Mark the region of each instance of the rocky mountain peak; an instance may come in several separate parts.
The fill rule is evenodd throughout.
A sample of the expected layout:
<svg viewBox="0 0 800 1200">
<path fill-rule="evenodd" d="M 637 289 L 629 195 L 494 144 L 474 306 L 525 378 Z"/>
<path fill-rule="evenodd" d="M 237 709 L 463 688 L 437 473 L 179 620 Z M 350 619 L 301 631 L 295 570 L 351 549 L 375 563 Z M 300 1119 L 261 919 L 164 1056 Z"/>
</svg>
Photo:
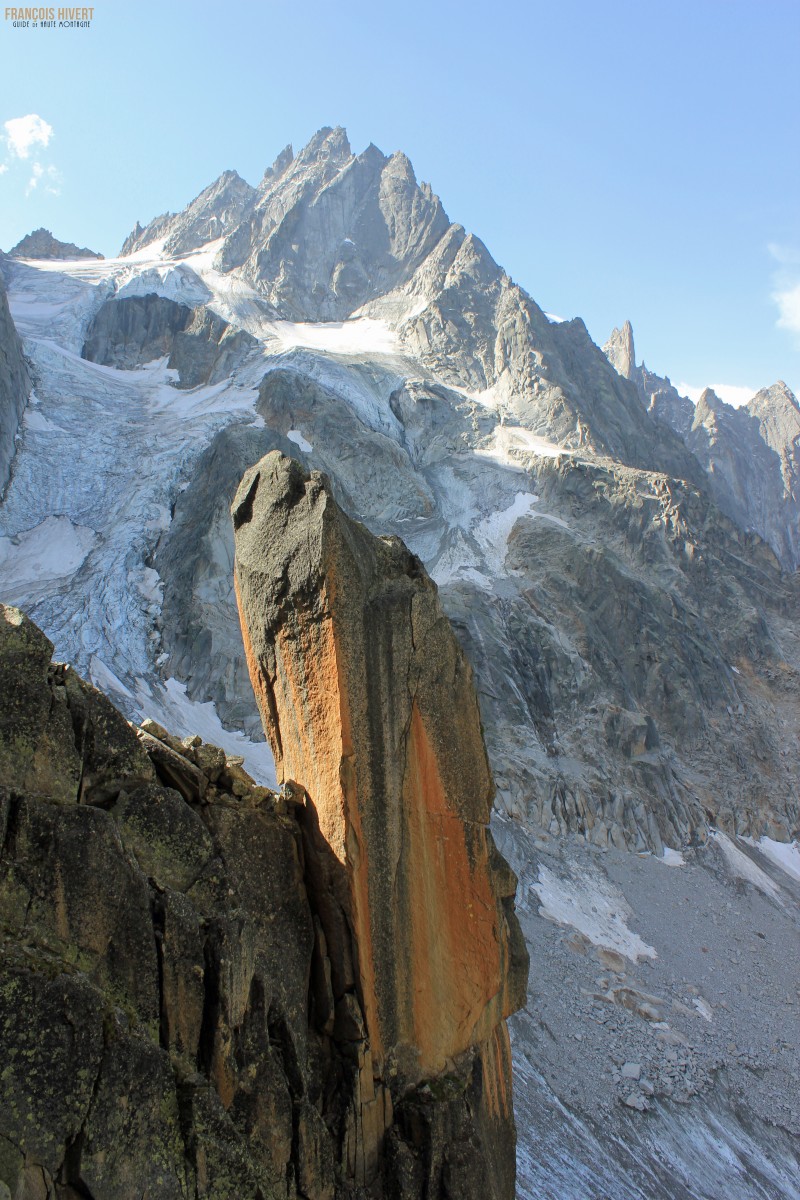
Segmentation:
<svg viewBox="0 0 800 1200">
<path fill-rule="evenodd" d="M 363 161 L 372 162 L 378 166 L 383 167 L 388 161 L 383 152 L 371 141 L 359 157 Z"/>
<path fill-rule="evenodd" d="M 166 212 L 157 216 L 144 226 L 137 220 L 132 231 L 125 239 L 119 252 L 120 257 L 125 257 L 153 243 L 169 232 L 172 224 L 177 218 L 177 214 Z"/>
<path fill-rule="evenodd" d="M 712 388 L 705 388 L 696 404 L 695 424 L 703 424 L 711 414 L 715 418 L 724 414 L 727 410 L 734 411 L 731 407 L 717 395 Z"/>
<path fill-rule="evenodd" d="M 55 238 L 51 232 L 44 228 L 40 228 L 23 237 L 9 252 L 9 257 L 20 259 L 70 259 L 89 258 L 102 259 L 104 256 L 87 248 L 79 248 L 76 244 L 63 242 Z"/>
<path fill-rule="evenodd" d="M 258 192 L 234 170 L 226 170 L 212 183 L 201 191 L 197 197 L 179 214 L 167 214 L 157 218 L 144 228 L 138 222 L 123 245 L 121 254 L 125 256 L 163 238 L 165 253 L 179 256 L 226 235 L 238 225 L 252 206 Z"/>
<path fill-rule="evenodd" d="M 263 177 L 262 186 L 264 182 L 274 183 L 285 171 L 290 166 L 294 159 L 294 154 L 292 144 L 287 144 L 276 158 L 271 166 L 267 168 Z"/>
<path fill-rule="evenodd" d="M 636 365 L 633 332 L 631 322 L 626 320 L 622 328 L 615 328 L 603 348 L 604 352 L 614 367 L 623 378 L 631 379 Z"/>
<path fill-rule="evenodd" d="M 795 395 L 784 381 L 779 380 L 768 388 L 761 389 L 744 407 L 752 414 L 760 417 L 769 412 L 787 414 L 800 414 L 800 403 Z"/>
<path fill-rule="evenodd" d="M 394 176 L 404 178 L 411 184 L 416 185 L 417 181 L 413 166 L 409 158 L 401 151 L 396 151 L 389 158 L 387 166 L 387 173 Z"/>
<path fill-rule="evenodd" d="M 294 159 L 284 158 L 279 170 L 267 172 L 259 187 L 255 205 L 225 242 L 215 264 L 222 271 L 241 269 L 245 278 L 286 318 L 301 320 L 341 320 L 372 299 L 407 282 L 450 225 L 437 197 L 419 188 L 406 156 L 388 158 L 372 143 L 355 157 L 343 128 L 320 130 Z"/>
<path fill-rule="evenodd" d="M 342 126 L 333 127 L 323 127 L 313 136 L 297 156 L 297 162 L 305 164 L 327 160 L 331 160 L 341 166 L 352 157 L 352 151 L 346 131 Z"/>
<path fill-rule="evenodd" d="M 472 234 L 467 234 L 462 243 L 454 264 L 460 272 L 485 285 L 493 283 L 502 275 L 502 271 L 481 239 Z"/>
<path fill-rule="evenodd" d="M 236 171 L 227 170 L 208 187 L 204 189 L 177 220 L 175 228 L 168 237 L 164 247 L 167 253 L 178 255 L 187 253 L 230 232 L 238 225 L 254 202 L 256 191 Z"/>
</svg>

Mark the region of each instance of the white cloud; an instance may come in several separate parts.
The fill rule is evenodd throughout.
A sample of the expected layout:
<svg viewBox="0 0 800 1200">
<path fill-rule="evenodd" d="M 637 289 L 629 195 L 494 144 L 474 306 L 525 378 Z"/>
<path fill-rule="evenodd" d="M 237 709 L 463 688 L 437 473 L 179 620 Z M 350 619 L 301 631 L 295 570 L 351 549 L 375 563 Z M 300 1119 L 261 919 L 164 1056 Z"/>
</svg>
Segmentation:
<svg viewBox="0 0 800 1200">
<path fill-rule="evenodd" d="M 32 168 L 32 173 L 27 185 L 25 194 L 28 195 L 37 188 L 44 172 L 41 164 L 37 162 L 34 162 Z"/>
<path fill-rule="evenodd" d="M 777 328 L 788 331 L 800 346 L 800 249 L 795 245 L 769 243 L 767 247 L 770 257 L 779 265 L 772 278 L 773 289 L 771 299 L 778 309 Z"/>
<path fill-rule="evenodd" d="M 37 114 L 29 114 L 23 117 L 10 119 L 4 123 L 6 141 L 11 155 L 18 158 L 26 159 L 30 156 L 31 150 L 37 147 L 47 147 L 53 135 L 53 127 Z"/>
<path fill-rule="evenodd" d="M 743 406 L 750 401 L 756 393 L 756 389 L 746 386 L 718 383 L 706 385 L 711 388 L 722 401 L 736 408 Z M 704 387 L 697 387 L 685 382 L 681 382 L 675 385 L 678 392 L 682 395 L 688 396 L 696 405 L 705 389 Z"/>
<path fill-rule="evenodd" d="M 789 331 L 800 336 L 800 283 L 788 286 L 780 287 L 772 293 L 772 298 L 778 307 L 779 315 L 777 322 L 778 327 Z"/>
<path fill-rule="evenodd" d="M 793 247 L 774 242 L 768 244 L 767 248 L 770 255 L 775 261 L 782 265 L 796 265 L 800 264 L 800 250 Z"/>
<path fill-rule="evenodd" d="M 8 168 L 6 164 L 0 163 L 0 175 L 1 175 L 6 172 Z"/>
<path fill-rule="evenodd" d="M 53 165 L 45 166 L 37 161 L 32 164 L 32 172 L 26 188 L 26 196 L 41 185 L 45 193 L 56 196 L 60 194 L 61 174 Z"/>
</svg>

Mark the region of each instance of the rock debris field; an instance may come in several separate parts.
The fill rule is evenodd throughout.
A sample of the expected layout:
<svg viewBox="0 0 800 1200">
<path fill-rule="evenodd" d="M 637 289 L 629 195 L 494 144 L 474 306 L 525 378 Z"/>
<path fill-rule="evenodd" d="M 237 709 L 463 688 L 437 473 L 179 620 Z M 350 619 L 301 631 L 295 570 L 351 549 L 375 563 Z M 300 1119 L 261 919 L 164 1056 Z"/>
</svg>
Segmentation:
<svg viewBox="0 0 800 1200">
<path fill-rule="evenodd" d="M 518 1194 L 523 1197 L 623 1197 L 674 1195 L 718 1197 L 800 1195 L 800 1167 L 797 1156 L 800 1114 L 800 850 L 782 846 L 783 867 L 761 849 L 712 834 L 705 845 L 663 858 L 587 847 L 578 840 L 530 836 L 525 862 L 509 836 L 511 822 L 495 820 L 495 836 L 521 877 L 516 904 L 533 962 L 527 1008 L 512 1020 L 512 1041 L 518 1058 L 516 1100 L 520 1146 Z M 623 1138 L 632 1152 L 626 1173 L 606 1177 L 604 1160 Z M 570 1137 L 582 1143 L 582 1164 L 570 1160 Z M 597 1159 L 586 1153 L 586 1140 L 597 1137 Z M 563 1143 L 555 1152 L 546 1129 Z M 561 1158 L 565 1175 L 554 1165 Z"/>
</svg>

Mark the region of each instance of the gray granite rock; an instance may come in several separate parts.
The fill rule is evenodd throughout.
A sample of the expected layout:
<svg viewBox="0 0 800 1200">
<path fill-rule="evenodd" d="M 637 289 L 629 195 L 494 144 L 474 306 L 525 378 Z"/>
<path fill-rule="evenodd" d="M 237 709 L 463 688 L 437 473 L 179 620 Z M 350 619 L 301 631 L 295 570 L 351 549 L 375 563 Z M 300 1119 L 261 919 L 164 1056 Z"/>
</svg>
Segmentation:
<svg viewBox="0 0 800 1200">
<path fill-rule="evenodd" d="M 102 259 L 103 255 L 86 248 L 79 248 L 76 244 L 63 242 L 55 238 L 50 231 L 44 228 L 39 228 L 21 239 L 9 252 L 9 257 L 31 259 L 74 259 L 93 258 Z"/>
<path fill-rule="evenodd" d="M 228 377 L 257 343 L 247 332 L 234 329 L 217 314 L 202 305 L 194 309 L 155 293 L 125 297 L 107 301 L 94 316 L 88 328 L 82 354 L 88 360 L 106 365 L 129 369 L 168 355 L 168 367 L 179 372 L 178 387 L 191 388 Z"/>
<path fill-rule="evenodd" d="M 603 350 L 620 375 L 634 382 L 642 401 L 653 418 L 675 431 L 706 473 L 706 486 L 721 509 L 744 530 L 755 530 L 768 542 L 786 569 L 794 570 L 800 561 L 800 406 L 790 389 L 781 381 L 760 391 L 745 407 L 735 408 L 721 400 L 711 389 L 706 389 L 695 406 L 689 398 L 680 395 L 668 379 L 655 375 L 642 363 L 636 365 L 631 324 L 627 321 L 622 330 L 615 329 Z"/>
<path fill-rule="evenodd" d="M 206 188 L 180 214 L 165 214 L 156 218 L 143 228 L 138 222 L 124 242 L 120 254 L 126 256 L 153 244 L 156 240 L 164 239 L 166 253 L 178 256 L 187 254 L 196 249 L 227 234 L 239 224 L 251 207 L 256 191 L 235 171 L 224 172 L 217 180 Z"/>
<path fill-rule="evenodd" d="M 31 388 L 30 375 L 24 358 L 23 347 L 10 314 L 2 273 L 0 275 L 0 497 L 4 492 L 11 474 L 11 467 L 16 447 L 16 437 Z"/>
</svg>

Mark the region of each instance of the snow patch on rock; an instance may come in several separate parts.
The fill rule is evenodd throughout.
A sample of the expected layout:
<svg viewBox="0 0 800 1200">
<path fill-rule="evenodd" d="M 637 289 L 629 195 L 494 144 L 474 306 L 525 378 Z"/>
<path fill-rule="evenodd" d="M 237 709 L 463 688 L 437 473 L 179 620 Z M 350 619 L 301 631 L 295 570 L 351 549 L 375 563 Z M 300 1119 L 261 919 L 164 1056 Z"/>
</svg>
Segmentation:
<svg viewBox="0 0 800 1200">
<path fill-rule="evenodd" d="M 777 842 L 763 835 L 758 841 L 751 838 L 742 838 L 743 841 L 757 849 L 780 868 L 795 881 L 800 882 L 800 845 L 795 841 L 789 843 Z"/>
<path fill-rule="evenodd" d="M 475 450 L 476 455 L 491 459 L 502 465 L 520 466 L 519 455 L 533 455 L 537 457 L 554 458 L 573 452 L 522 427 L 503 424 L 497 424 L 487 444 Z"/>
<path fill-rule="evenodd" d="M 400 352 L 400 344 L 396 333 L 382 320 L 364 317 L 341 322 L 302 322 L 276 321 L 264 325 L 264 332 L 278 340 L 284 349 L 299 348 L 313 349 L 324 353 L 346 355 L 395 354 Z"/>
<path fill-rule="evenodd" d="M 635 962 L 643 958 L 657 958 L 656 950 L 628 928 L 627 921 L 635 915 L 621 892 L 606 878 L 597 871 L 585 869 L 581 874 L 562 878 L 544 865 L 539 865 L 538 880 L 531 885 L 540 900 L 539 914 L 557 923 L 575 928 L 597 946 L 616 951 Z"/>
<path fill-rule="evenodd" d="M 24 418 L 24 428 L 33 432 L 42 433 L 49 433 L 58 432 L 58 426 L 51 421 L 41 413 L 29 408 L 26 412 Z"/>
<path fill-rule="evenodd" d="M 780 902 L 781 894 L 779 886 L 743 851 L 739 848 L 731 838 L 720 830 L 711 831 L 711 836 L 722 851 L 727 864 L 732 873 L 741 879 L 752 884 L 764 894 Z"/>
<path fill-rule="evenodd" d="M 313 447 L 303 436 L 300 430 L 290 429 L 287 434 L 288 439 L 298 446 L 299 449 L 305 453 L 309 453 L 313 452 Z"/>
<path fill-rule="evenodd" d="M 155 266 L 133 276 L 119 288 L 117 295 L 119 299 L 152 294 L 158 295 L 190 307 L 201 304 L 205 304 L 212 299 L 213 293 L 197 274 L 189 267 L 183 264 Z"/>
<path fill-rule="evenodd" d="M 89 671 L 90 680 L 98 689 L 110 695 L 123 696 L 128 699 L 133 699 L 134 695 L 99 656 L 93 655 L 90 660 Z"/>
<path fill-rule="evenodd" d="M 473 530 L 473 535 L 482 552 L 485 564 L 491 573 L 497 577 L 505 574 L 505 561 L 508 545 L 508 539 L 517 520 L 530 515 L 533 507 L 538 501 L 538 497 L 531 492 L 517 492 L 511 505 L 504 509 L 490 514 L 477 524 Z"/>
<path fill-rule="evenodd" d="M 243 756 L 245 768 L 260 785 L 273 788 L 277 787 L 274 759 L 267 742 L 252 742 L 243 732 L 224 729 L 213 701 L 197 702 L 188 697 L 186 684 L 169 677 L 162 685 L 152 685 L 140 679 L 137 684 L 137 698 L 142 718 L 152 717 L 177 736 L 199 735 L 203 741 L 219 746 L 229 755 Z"/>
</svg>

